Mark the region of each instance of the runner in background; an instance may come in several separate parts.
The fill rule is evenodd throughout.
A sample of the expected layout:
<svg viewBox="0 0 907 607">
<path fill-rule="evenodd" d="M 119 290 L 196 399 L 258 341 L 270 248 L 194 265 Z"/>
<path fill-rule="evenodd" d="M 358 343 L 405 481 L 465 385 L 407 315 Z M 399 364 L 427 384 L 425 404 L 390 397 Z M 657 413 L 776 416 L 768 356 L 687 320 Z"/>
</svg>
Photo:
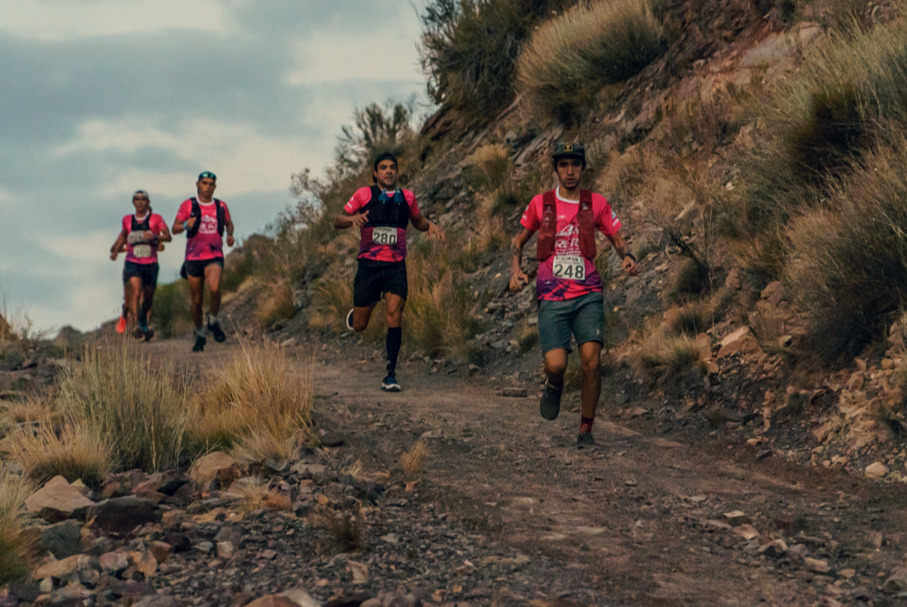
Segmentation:
<svg viewBox="0 0 907 607">
<path fill-rule="evenodd" d="M 382 390 L 396 392 L 402 389 L 396 378 L 396 365 L 402 342 L 402 319 L 408 288 L 405 260 L 407 240 L 407 228 L 410 222 L 416 229 L 427 233 L 429 238 L 444 241 L 444 233 L 438 226 L 423 216 L 412 191 L 397 188 L 398 165 L 396 157 L 387 151 L 378 155 L 373 164 L 373 186 L 358 189 L 344 207 L 343 214 L 335 216 L 334 225 L 336 229 L 358 228 L 360 232 L 360 246 L 357 271 L 354 281 L 354 308 L 348 313 L 346 323 L 348 328 L 361 332 L 367 328 L 373 308 L 381 298 L 385 301 L 387 330 L 386 345 L 387 362 L 386 375 L 382 383 Z"/>
<path fill-rule="evenodd" d="M 234 229 L 229 210 L 224 202 L 212 196 L 216 187 L 216 174 L 205 170 L 200 174 L 196 183 L 197 196 L 184 200 L 178 211 L 172 228 L 173 234 L 187 233 L 185 260 L 180 275 L 189 282 L 191 300 L 190 311 L 195 330 L 195 339 L 192 351 L 202 352 L 206 344 L 206 335 L 209 330 L 217 342 L 225 341 L 226 335 L 220 326 L 218 316 L 221 300 L 220 283 L 224 265 L 223 237 L 226 232 L 226 242 L 231 248 L 234 244 Z M 206 321 L 203 326 L 203 298 L 205 286 L 209 294 L 209 309 Z"/>
<path fill-rule="evenodd" d="M 146 190 L 137 190 L 131 198 L 136 212 L 122 218 L 120 233 L 110 250 L 110 257 L 114 262 L 125 246 L 126 258 L 123 272 L 124 294 L 124 314 L 117 326 L 117 332 L 125 333 L 129 323 L 134 325 L 133 334 L 137 339 L 150 340 L 154 335 L 148 324 L 159 272 L 158 251 L 163 248 L 162 242 L 170 242 L 172 237 L 162 217 L 152 212 L 150 205 L 150 197 Z"/>
</svg>

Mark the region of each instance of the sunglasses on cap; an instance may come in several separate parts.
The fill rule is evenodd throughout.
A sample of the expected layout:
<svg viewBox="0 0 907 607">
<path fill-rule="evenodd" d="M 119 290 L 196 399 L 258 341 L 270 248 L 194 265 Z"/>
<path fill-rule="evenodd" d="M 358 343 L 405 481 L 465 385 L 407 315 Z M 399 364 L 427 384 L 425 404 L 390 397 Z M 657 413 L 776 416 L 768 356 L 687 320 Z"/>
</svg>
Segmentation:
<svg viewBox="0 0 907 607">
<path fill-rule="evenodd" d="M 200 173 L 198 179 L 199 181 L 203 179 L 208 178 L 214 181 L 217 179 L 215 174 L 211 172 L 207 171 Z"/>
</svg>

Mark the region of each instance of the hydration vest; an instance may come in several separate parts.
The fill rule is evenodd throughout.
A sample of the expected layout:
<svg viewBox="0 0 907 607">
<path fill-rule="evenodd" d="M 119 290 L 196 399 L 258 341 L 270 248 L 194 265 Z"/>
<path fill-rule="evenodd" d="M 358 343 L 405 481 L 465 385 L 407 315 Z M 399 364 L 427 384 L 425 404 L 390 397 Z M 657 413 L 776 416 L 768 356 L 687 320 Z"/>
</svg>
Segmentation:
<svg viewBox="0 0 907 607">
<path fill-rule="evenodd" d="M 410 210 L 409 205 L 401 189 L 396 189 L 392 198 L 388 197 L 387 193 L 373 184 L 371 188 L 371 200 L 358 211 L 361 212 L 368 212 L 368 219 L 362 228 L 380 227 L 385 226 L 406 229 L 410 218 Z"/>
<path fill-rule="evenodd" d="M 553 254 L 557 229 L 557 215 L 555 191 L 551 190 L 543 193 L 543 210 L 537 245 L 537 260 L 542 261 L 547 259 Z M 580 190 L 580 200 L 577 215 L 580 247 L 582 255 L 587 259 L 594 260 L 596 253 L 595 230 L 592 206 L 592 193 L 588 190 Z"/>
<path fill-rule="evenodd" d="M 192 238 L 196 236 L 200 228 L 202 220 L 202 213 L 200 204 L 195 196 L 190 199 L 192 206 L 190 216 L 196 218 L 195 224 L 187 229 L 187 237 Z M 223 204 L 219 199 L 214 198 L 213 201 L 216 207 L 217 227 L 217 232 L 219 236 L 223 236 L 225 228 L 225 216 Z"/>
</svg>

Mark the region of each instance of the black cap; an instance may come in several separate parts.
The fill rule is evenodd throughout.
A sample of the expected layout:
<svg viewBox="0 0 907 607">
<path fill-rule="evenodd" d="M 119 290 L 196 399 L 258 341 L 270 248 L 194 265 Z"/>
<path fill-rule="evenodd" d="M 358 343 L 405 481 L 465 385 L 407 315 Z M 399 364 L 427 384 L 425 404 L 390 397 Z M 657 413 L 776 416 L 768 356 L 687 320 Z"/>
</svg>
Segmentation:
<svg viewBox="0 0 907 607">
<path fill-rule="evenodd" d="M 390 152 L 385 151 L 378 155 L 375 160 L 373 166 L 373 170 L 377 170 L 379 163 L 384 160 L 392 160 L 396 164 L 398 164 L 398 161 L 395 155 Z"/>
<path fill-rule="evenodd" d="M 586 163 L 585 152 L 583 145 L 580 143 L 575 142 L 571 143 L 562 142 L 557 145 L 553 154 L 553 160 L 555 163 L 562 158 L 577 158 L 582 160 L 584 167 Z"/>
<path fill-rule="evenodd" d="M 215 174 L 212 172 L 208 171 L 204 171 L 198 175 L 198 181 L 199 181 L 205 178 L 210 178 L 211 180 L 216 182 L 217 179 Z"/>
</svg>

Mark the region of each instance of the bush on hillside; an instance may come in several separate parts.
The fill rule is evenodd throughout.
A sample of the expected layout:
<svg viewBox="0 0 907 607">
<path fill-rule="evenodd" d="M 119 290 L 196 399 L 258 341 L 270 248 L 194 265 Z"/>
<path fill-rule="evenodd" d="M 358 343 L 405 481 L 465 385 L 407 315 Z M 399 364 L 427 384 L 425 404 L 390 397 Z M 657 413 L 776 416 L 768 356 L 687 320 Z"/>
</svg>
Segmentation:
<svg viewBox="0 0 907 607">
<path fill-rule="evenodd" d="M 849 181 L 852 162 L 876 147 L 886 127 L 901 133 L 907 126 L 907 57 L 907 21 L 901 20 L 832 40 L 822 52 L 816 52 L 797 73 L 790 86 L 763 100 L 756 112 L 765 124 L 765 136 L 742 165 L 743 194 L 736 202 L 726 207 L 724 226 L 740 226 L 750 234 L 769 234 L 783 230 L 788 220 L 803 208 L 822 204 L 829 193 Z"/>
<path fill-rule="evenodd" d="M 435 103 L 458 110 L 470 118 L 481 122 L 491 119 L 496 112 L 510 104 L 514 98 L 513 83 L 515 65 L 521 46 L 535 24 L 553 11 L 560 11 L 574 4 L 577 0 L 431 0 L 423 15 L 423 31 L 420 46 L 420 52 L 423 69 L 428 77 L 428 92 Z"/>
<path fill-rule="evenodd" d="M 900 135 L 898 140 L 865 157 L 863 162 L 852 171 L 850 184 L 833 192 L 828 207 L 809 210 L 795 220 L 789 232 L 789 261 L 784 277 L 792 294 L 809 316 L 812 351 L 826 361 L 857 355 L 868 342 L 882 336 L 892 320 L 891 316 L 907 303 L 907 234 L 904 230 L 907 223 L 907 139 Z"/>
<path fill-rule="evenodd" d="M 189 309 L 190 297 L 187 281 L 181 279 L 171 283 L 161 284 L 157 287 L 151 313 L 151 325 L 159 335 L 166 337 L 174 337 L 190 330 L 193 327 Z"/>
<path fill-rule="evenodd" d="M 659 55 L 662 49 L 661 27 L 651 10 L 649 0 L 606 0 L 592 5 L 582 4 L 545 23 L 534 32 L 519 58 L 517 70 L 518 91 L 524 93 L 534 115 L 546 122 L 552 116 L 560 122 L 571 123 L 599 90 L 606 85 L 624 81 L 637 73 Z"/>
<path fill-rule="evenodd" d="M 27 558 L 31 543 L 25 536 L 24 530 L 29 522 L 25 507 L 25 500 L 33 489 L 22 477 L 8 472 L 2 472 L 0 476 L 0 586 L 4 586 L 9 582 L 25 579 L 29 572 L 29 562 Z"/>
</svg>

